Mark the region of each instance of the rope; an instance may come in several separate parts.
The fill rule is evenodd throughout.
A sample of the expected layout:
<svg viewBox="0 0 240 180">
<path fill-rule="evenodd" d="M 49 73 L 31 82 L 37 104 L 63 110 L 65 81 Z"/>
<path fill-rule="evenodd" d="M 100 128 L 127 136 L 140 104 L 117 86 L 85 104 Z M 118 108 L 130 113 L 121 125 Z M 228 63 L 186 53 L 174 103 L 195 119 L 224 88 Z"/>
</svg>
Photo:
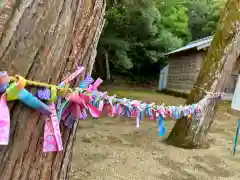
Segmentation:
<svg viewBox="0 0 240 180">
<path fill-rule="evenodd" d="M 64 88 L 58 86 L 45 83 L 35 81 L 27 80 L 25 78 L 26 84 L 26 85 L 31 86 L 42 87 L 52 89 L 50 88 L 54 88 L 59 92 L 60 92 L 64 94 L 66 93 L 70 93 L 73 92 L 73 89 L 69 88 L 69 85 L 65 85 L 67 86 Z M 9 78 L 10 82 L 17 82 L 18 80 L 18 78 L 13 76 L 10 76 Z"/>
</svg>

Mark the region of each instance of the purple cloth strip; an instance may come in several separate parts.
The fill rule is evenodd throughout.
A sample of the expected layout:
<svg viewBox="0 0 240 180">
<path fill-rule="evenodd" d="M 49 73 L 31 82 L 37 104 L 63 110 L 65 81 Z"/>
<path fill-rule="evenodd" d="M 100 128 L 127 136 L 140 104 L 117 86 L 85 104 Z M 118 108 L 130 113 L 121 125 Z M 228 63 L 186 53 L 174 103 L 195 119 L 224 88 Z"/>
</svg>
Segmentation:
<svg viewBox="0 0 240 180">
<path fill-rule="evenodd" d="M 87 115 L 86 109 L 83 109 L 82 114 L 82 118 L 83 120 L 87 119 L 88 116 Z"/>
<path fill-rule="evenodd" d="M 61 107 L 62 101 L 62 97 L 59 97 L 57 100 L 57 109 L 58 111 Z"/>
<path fill-rule="evenodd" d="M 44 109 L 40 108 L 42 109 L 38 108 L 40 109 L 36 109 L 37 111 L 44 115 L 49 116 L 50 114 L 48 109 Z"/>
<path fill-rule="evenodd" d="M 39 89 L 37 93 L 37 97 L 42 100 L 50 100 L 51 96 L 51 94 L 50 89 L 46 88 L 43 88 Z"/>
<path fill-rule="evenodd" d="M 77 119 L 78 118 L 73 115 L 71 113 L 67 118 L 64 123 L 64 125 L 70 128 L 72 128 L 74 124 Z"/>
<path fill-rule="evenodd" d="M 80 84 L 79 87 L 82 88 L 86 88 L 91 84 L 95 81 L 94 80 L 91 76 L 87 76 Z"/>
</svg>

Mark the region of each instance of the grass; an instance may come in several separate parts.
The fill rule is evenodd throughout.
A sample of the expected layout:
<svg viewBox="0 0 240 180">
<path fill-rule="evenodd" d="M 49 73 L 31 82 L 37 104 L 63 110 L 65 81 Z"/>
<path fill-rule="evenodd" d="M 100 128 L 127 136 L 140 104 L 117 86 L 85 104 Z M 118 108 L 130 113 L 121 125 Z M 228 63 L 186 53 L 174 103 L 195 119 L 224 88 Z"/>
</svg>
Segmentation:
<svg viewBox="0 0 240 180">
<path fill-rule="evenodd" d="M 150 90 L 144 89 L 140 89 L 142 90 L 136 89 L 120 89 L 117 88 L 113 89 L 108 89 L 109 95 L 113 95 L 116 94 L 118 98 L 119 97 L 124 97 L 137 100 L 141 100 L 149 103 L 150 102 L 154 102 L 158 104 L 162 104 L 163 103 L 166 105 L 178 105 L 183 104 L 185 103 L 185 99 L 181 98 L 174 98 L 173 100 L 172 96 L 159 93 L 154 90 L 148 89 Z"/>
</svg>

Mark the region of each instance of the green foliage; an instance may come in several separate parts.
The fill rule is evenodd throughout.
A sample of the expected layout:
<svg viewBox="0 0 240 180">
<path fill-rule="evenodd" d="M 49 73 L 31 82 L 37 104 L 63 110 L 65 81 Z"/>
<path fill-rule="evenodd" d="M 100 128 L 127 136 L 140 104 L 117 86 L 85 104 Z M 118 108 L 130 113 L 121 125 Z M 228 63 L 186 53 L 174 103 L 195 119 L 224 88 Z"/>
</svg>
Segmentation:
<svg viewBox="0 0 240 180">
<path fill-rule="evenodd" d="M 177 36 L 182 38 L 188 40 L 190 33 L 189 34 L 188 23 L 188 8 L 187 8 L 183 5 L 179 4 L 181 5 L 177 5 L 174 7 L 169 8 L 164 15 L 163 22 L 164 27 Z"/>
<path fill-rule="evenodd" d="M 106 16 L 106 23 L 99 42 L 97 61 L 100 60 L 106 59 L 106 52 L 110 64 L 111 70 L 119 73 L 128 71 L 137 76 L 142 80 L 142 77 L 158 76 L 159 68 L 162 65 L 166 63 L 163 54 L 180 47 L 190 41 L 210 35 L 214 32 L 220 15 L 220 11 L 224 5 L 224 0 L 200 0 L 196 1 L 188 0 L 108 0 Z"/>
<path fill-rule="evenodd" d="M 189 11 L 189 28 L 191 32 L 192 36 L 193 41 L 194 40 L 207 36 L 212 35 L 215 31 L 220 15 L 221 10 L 223 9 L 225 4 L 225 0 L 200 0 L 196 1 L 188 0 L 188 3 L 185 5 L 188 7 Z"/>
</svg>

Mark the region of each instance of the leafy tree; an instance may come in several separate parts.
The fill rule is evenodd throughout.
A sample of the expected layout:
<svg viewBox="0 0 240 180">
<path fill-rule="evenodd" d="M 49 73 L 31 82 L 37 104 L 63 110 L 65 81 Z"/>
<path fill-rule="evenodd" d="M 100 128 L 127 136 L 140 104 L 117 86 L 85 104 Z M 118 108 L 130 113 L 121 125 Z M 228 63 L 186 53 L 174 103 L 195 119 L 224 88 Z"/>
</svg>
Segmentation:
<svg viewBox="0 0 240 180">
<path fill-rule="evenodd" d="M 225 2 L 225 0 L 203 0 L 193 1 L 189 0 L 185 2 L 187 7 L 188 7 L 189 11 L 189 27 L 192 37 L 193 41 L 194 40 L 207 36 L 208 36 L 213 34 L 215 30 L 220 16 L 220 12 L 224 6 Z"/>
<path fill-rule="evenodd" d="M 194 116 L 190 119 L 184 117 L 177 121 L 168 138 L 168 143 L 177 146 L 187 148 L 204 148 L 208 146 L 208 137 L 207 135 L 210 129 L 216 110 L 217 100 L 211 93 L 210 97 L 204 97 L 204 93 L 202 89 L 212 92 L 222 92 L 222 90 L 225 86 L 228 81 L 233 69 L 236 65 L 236 62 L 240 55 L 240 10 L 239 12 L 240 5 L 240 1 L 232 0 L 228 0 L 220 21 L 219 25 L 214 36 L 211 46 L 206 57 L 202 68 L 197 79 L 195 86 L 191 91 L 186 103 L 191 104 L 196 103 L 200 101 L 201 105 L 201 112 L 200 116 Z"/>
<path fill-rule="evenodd" d="M 179 6 L 176 8 L 172 7 L 164 8 L 166 9 L 160 13 L 160 8 L 164 9 L 163 7 L 154 1 L 130 1 L 128 2 L 120 1 L 109 2 L 112 4 L 108 8 L 106 18 L 107 22 L 105 26 L 104 31 L 99 42 L 97 64 L 101 61 L 102 65 L 107 60 L 109 63 L 112 70 L 119 72 L 126 72 L 126 69 L 133 74 L 137 74 L 138 77 L 149 75 L 142 67 L 150 66 L 155 63 L 165 63 L 162 57 L 165 52 L 181 46 L 186 39 L 188 39 L 189 34 L 188 29 L 188 24 L 187 9 L 183 6 Z M 174 29 L 179 29 L 175 33 Z M 174 27 L 170 25 L 174 23 Z M 154 72 L 157 74 L 158 70 Z M 98 68 L 96 64 L 96 69 Z"/>
<path fill-rule="evenodd" d="M 183 40 L 188 41 L 190 37 L 190 34 L 188 26 L 188 9 L 185 5 L 179 4 L 175 6 L 168 9 L 164 15 L 162 21 L 165 28 L 178 37 L 182 38 Z"/>
<path fill-rule="evenodd" d="M 147 78 L 151 76 L 155 78 L 160 70 L 152 67 L 164 65 L 166 61 L 163 57 L 163 53 L 176 49 L 190 41 L 211 35 L 213 34 L 220 15 L 220 11 L 223 7 L 225 0 L 199 0 L 197 1 L 187 0 L 109 0 L 106 16 L 106 23 L 98 47 L 98 53 L 95 68 L 98 73 L 99 74 L 107 79 L 111 79 L 111 72 L 126 73 L 131 76 L 136 75 L 140 81 L 143 76 Z M 154 69 L 149 72 L 150 67 Z M 149 67 L 145 69 L 142 67 Z"/>
</svg>

